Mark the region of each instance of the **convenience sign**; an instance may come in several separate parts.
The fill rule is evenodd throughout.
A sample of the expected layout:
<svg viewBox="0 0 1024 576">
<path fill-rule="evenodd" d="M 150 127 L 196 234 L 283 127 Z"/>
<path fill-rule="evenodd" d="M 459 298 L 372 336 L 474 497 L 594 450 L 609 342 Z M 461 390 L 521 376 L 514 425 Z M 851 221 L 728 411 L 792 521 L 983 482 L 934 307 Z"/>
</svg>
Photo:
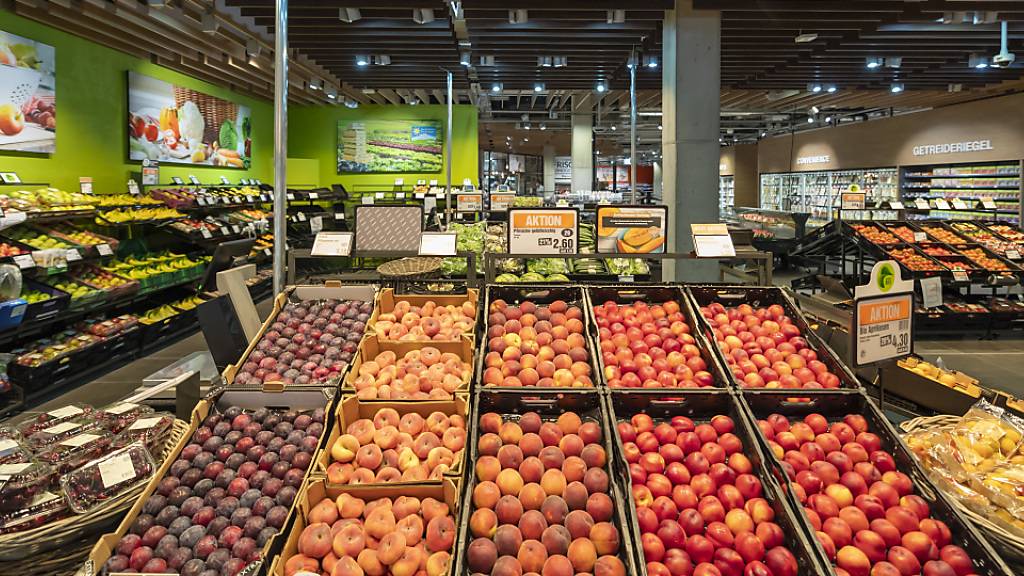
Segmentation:
<svg viewBox="0 0 1024 576">
<path fill-rule="evenodd" d="M 509 210 L 508 247 L 510 254 L 542 254 L 561 255 L 577 253 L 579 236 L 578 227 L 578 210 L 570 208 L 513 208 Z"/>
</svg>

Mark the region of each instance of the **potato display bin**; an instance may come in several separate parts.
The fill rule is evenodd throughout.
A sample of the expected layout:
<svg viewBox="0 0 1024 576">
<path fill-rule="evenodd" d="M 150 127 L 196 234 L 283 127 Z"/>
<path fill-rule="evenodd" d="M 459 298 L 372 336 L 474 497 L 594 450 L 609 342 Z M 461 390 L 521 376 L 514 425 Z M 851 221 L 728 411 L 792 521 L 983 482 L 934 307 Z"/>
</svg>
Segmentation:
<svg viewBox="0 0 1024 576">
<path fill-rule="evenodd" d="M 480 390 L 476 395 L 472 416 L 469 458 L 475 469 L 467 469 L 463 519 L 458 540 L 457 575 L 488 571 L 478 564 L 486 561 L 488 548 L 497 552 L 495 559 L 510 553 L 502 549 L 515 544 L 516 539 L 544 541 L 545 556 L 559 555 L 576 557 L 575 553 L 566 553 L 570 542 L 586 540 L 575 531 L 586 531 L 597 560 L 586 561 L 588 544 L 580 545 L 581 572 L 601 573 L 606 569 L 610 575 L 621 569 L 624 574 L 640 574 L 633 552 L 638 544 L 633 541 L 623 500 L 625 494 L 610 466 L 612 444 L 601 390 L 587 390 L 571 393 L 527 390 L 511 391 Z M 545 458 L 562 456 L 568 476 L 560 479 L 556 473 L 545 479 L 540 474 L 556 472 L 536 457 L 537 462 L 521 470 L 536 469 L 524 478 L 493 456 L 517 458 L 510 442 L 499 448 L 493 442 L 504 443 L 498 435 L 489 431 L 508 423 L 524 424 L 526 431 L 538 427 L 537 439 L 524 435 L 532 445 L 519 455 L 530 453 L 550 432 L 579 425 L 578 446 L 581 456 L 566 457 L 562 447 L 549 451 Z M 521 509 L 511 499 L 503 506 L 494 506 L 494 513 L 481 512 L 480 518 L 492 517 L 497 530 L 492 537 L 485 537 L 487 526 L 476 526 L 473 516 L 477 509 L 476 502 L 492 497 L 496 488 L 507 496 L 516 491 L 484 485 L 516 484 L 516 477 L 524 486 L 515 500 Z M 591 515 L 592 528 L 600 527 L 596 533 L 586 527 L 584 514 L 573 516 L 572 512 L 581 511 Z M 495 466 L 502 467 L 495 480 L 478 481 L 478 472 L 490 478 Z M 563 498 L 551 500 L 547 507 L 537 502 L 550 500 L 560 488 Z M 588 460 L 604 464 L 591 466 L 582 457 L 585 450 Z M 500 415 L 500 422 L 491 415 L 485 422 L 480 420 L 487 414 Z M 572 454 L 576 451 L 567 442 L 563 449 Z M 522 572 L 539 571 L 529 563 Z M 555 447 L 557 443 L 544 442 L 547 446 L 540 451 Z M 554 533 L 543 539 L 544 527 Z M 488 446 L 479 446 L 482 437 L 488 441 Z M 522 420 L 529 413 L 534 413 L 529 422 Z M 566 413 L 575 413 L 579 420 L 574 419 Z M 505 432 L 515 435 L 513 426 Z M 600 449 L 586 450 L 592 444 Z"/>
<path fill-rule="evenodd" d="M 838 380 L 838 388 L 860 390 L 861 386 L 853 372 L 843 363 L 832 349 L 814 333 L 809 324 L 789 295 L 784 289 L 772 287 L 724 286 L 687 286 L 685 290 L 701 323 L 700 331 L 709 342 L 715 343 L 715 350 L 728 376 L 736 387 L 747 389 L 745 383 L 736 376 L 726 360 L 726 355 L 717 344 L 710 322 L 703 315 L 701 308 L 715 303 L 730 308 L 745 305 L 755 308 L 777 305 L 782 307 L 784 315 L 790 319 L 809 349 L 831 374 L 835 375 Z M 799 388 L 802 392 L 814 393 L 817 388 Z M 786 387 L 791 390 L 797 387 Z"/>
<path fill-rule="evenodd" d="M 740 400 L 753 422 L 780 414 L 791 424 L 804 421 L 811 414 L 823 415 L 832 431 L 834 423 L 843 423 L 852 428 L 847 420 L 877 436 L 880 442 L 880 450 L 888 452 L 894 461 L 887 465 L 893 473 L 898 472 L 906 475 L 912 484 L 910 490 L 925 500 L 930 508 L 930 517 L 945 522 L 951 533 L 951 543 L 963 548 L 974 562 L 974 574 L 1007 575 L 1014 574 L 992 547 L 931 482 L 885 416 L 866 395 L 831 392 L 796 398 L 792 398 L 792 392 L 764 391 L 750 391 L 743 394 Z M 766 455 L 781 477 L 785 469 L 763 433 L 758 428 L 757 435 Z M 802 508 L 798 492 L 807 490 L 795 488 L 796 482 L 791 481 L 783 487 L 792 506 Z M 771 422 L 778 422 L 781 428 L 782 422 L 775 416 Z M 887 512 L 892 507 L 882 503 Z"/>
<path fill-rule="evenodd" d="M 602 385 L 608 386 L 608 369 L 602 347 L 601 330 L 596 309 L 610 302 L 626 306 L 640 302 L 652 305 L 673 302 L 677 304 L 689 331 L 685 333 L 691 336 L 699 354 L 695 356 L 703 362 L 705 368 L 693 372 L 703 371 L 707 373 L 708 382 L 697 382 L 699 387 L 712 388 L 730 388 L 730 382 L 713 347 L 714 343 L 709 342 L 701 331 L 699 321 L 690 301 L 679 286 L 649 286 L 621 285 L 617 286 L 587 287 L 586 292 L 589 301 L 588 310 L 588 325 L 590 336 L 594 345 L 596 360 Z M 638 376 L 639 387 L 622 387 L 634 390 L 649 390 L 654 393 L 663 393 L 667 387 L 644 388 Z"/>
</svg>

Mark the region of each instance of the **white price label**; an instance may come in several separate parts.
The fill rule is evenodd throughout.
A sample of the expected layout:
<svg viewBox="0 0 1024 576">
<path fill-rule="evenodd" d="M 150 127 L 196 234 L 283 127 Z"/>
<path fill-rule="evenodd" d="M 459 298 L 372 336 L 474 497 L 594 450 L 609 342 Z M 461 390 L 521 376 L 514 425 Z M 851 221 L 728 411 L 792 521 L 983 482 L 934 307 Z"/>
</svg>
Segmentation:
<svg viewBox="0 0 1024 576">
<path fill-rule="evenodd" d="M 74 447 L 80 447 L 96 440 L 102 437 L 96 434 L 86 433 L 75 436 L 60 443 L 62 445 Z"/>
<path fill-rule="evenodd" d="M 203 197 L 199 197 L 195 199 L 198 206 L 206 206 L 209 204 L 209 200 L 207 198 Z"/>
<path fill-rule="evenodd" d="M 270 200 L 270 196 L 267 194 L 261 194 L 260 197 L 261 201 L 265 202 L 269 202 Z"/>
<path fill-rule="evenodd" d="M 904 204 L 900 201 L 890 201 L 889 204 L 890 205 L 890 209 L 896 210 L 900 210 L 904 209 Z"/>
<path fill-rule="evenodd" d="M 51 435 L 55 435 L 65 433 L 76 429 L 80 427 L 80 424 L 73 422 L 64 422 L 42 430 L 43 433 Z"/>
<path fill-rule="evenodd" d="M 85 413 L 82 409 L 72 405 L 69 405 L 46 413 L 53 418 L 59 419 L 72 417 Z"/>
<path fill-rule="evenodd" d="M 219 228 L 219 232 L 224 236 L 228 236 L 232 233 L 231 232 L 230 228 L 226 226 L 223 226 Z"/>
<path fill-rule="evenodd" d="M 361 199 L 361 204 L 366 205 L 373 205 L 375 201 L 374 196 L 370 196 L 366 195 L 368 196 L 362 196 Z"/>
<path fill-rule="evenodd" d="M 952 199 L 952 208 L 959 210 L 966 210 L 968 207 L 964 201 L 960 199 Z"/>
<path fill-rule="evenodd" d="M 292 193 L 287 193 L 286 196 L 287 200 L 291 201 L 294 200 L 295 200 L 295 195 Z"/>
<path fill-rule="evenodd" d="M 255 197 L 252 195 L 247 195 L 245 196 L 247 204 L 248 203 L 252 203 L 255 201 Z"/>
<path fill-rule="evenodd" d="M 13 452 L 19 446 L 18 442 L 9 438 L 0 440 L 0 457 L 6 456 Z"/>
<path fill-rule="evenodd" d="M 621 275 L 618 277 L 619 281 L 619 282 L 626 283 L 630 283 L 634 282 L 634 276 L 632 275 Z"/>
<path fill-rule="evenodd" d="M 426 195 L 425 193 L 416 193 L 415 196 L 416 199 L 424 199 Z"/>
<path fill-rule="evenodd" d="M 1013 260 L 1018 260 L 1022 258 L 1018 250 L 1008 249 L 1010 250 L 1006 250 L 1005 254 L 1007 258 Z"/>
<path fill-rule="evenodd" d="M 914 232 L 913 234 L 914 242 L 926 242 L 927 240 L 927 236 L 925 232 Z"/>
<path fill-rule="evenodd" d="M 431 187 L 435 187 L 438 186 L 438 180 L 434 179 L 431 179 L 429 182 L 429 186 Z"/>
<path fill-rule="evenodd" d="M 124 402 L 103 411 L 117 415 L 121 415 L 136 409 L 140 406 L 134 403 Z"/>
<path fill-rule="evenodd" d="M 78 261 L 82 259 L 81 255 L 77 249 L 71 248 L 73 249 L 67 249 L 66 254 L 66 261 L 71 262 Z"/>
<path fill-rule="evenodd" d="M 353 235 L 349 232 L 321 232 L 316 235 L 313 246 L 310 253 L 313 256 L 348 256 L 351 252 Z"/>
<path fill-rule="evenodd" d="M 406 193 L 402 192 L 399 192 L 395 194 L 395 198 L 398 199 L 403 199 L 406 197 Z"/>
<path fill-rule="evenodd" d="M 383 199 L 385 198 L 385 194 L 382 192 L 378 192 L 374 194 L 374 198 L 379 199 Z"/>
<path fill-rule="evenodd" d="M 396 187 L 400 187 L 404 185 L 404 178 L 396 178 L 394 181 L 394 186 Z"/>
<path fill-rule="evenodd" d="M 140 193 L 139 184 L 134 180 L 132 179 L 127 182 L 128 190 L 129 194 L 138 196 Z"/>
<path fill-rule="evenodd" d="M 938 198 L 934 200 L 935 207 L 940 210 L 949 210 L 950 206 L 946 199 Z"/>
<path fill-rule="evenodd" d="M 0 475 L 8 476 L 20 473 L 29 468 L 33 464 L 30 462 L 26 462 L 24 463 L 6 464 L 0 465 Z"/>
<path fill-rule="evenodd" d="M 188 177 L 190 182 L 195 185 L 200 185 L 200 181 L 197 177 L 193 175 L 189 175 Z"/>
<path fill-rule="evenodd" d="M 424 232 L 421 237 L 418 255 L 423 256 L 456 256 L 456 234 L 452 233 L 438 233 Z"/>
<path fill-rule="evenodd" d="M 345 214 L 343 213 L 335 213 L 334 215 L 334 219 L 337 220 L 345 220 Z"/>
<path fill-rule="evenodd" d="M 232 202 L 236 204 L 238 204 L 242 203 L 242 198 L 238 196 L 234 196 L 233 198 L 232 196 Z"/>
<path fill-rule="evenodd" d="M 930 210 L 930 206 L 927 200 L 923 198 L 917 198 L 914 203 L 916 209 L 923 210 Z"/>
<path fill-rule="evenodd" d="M 232 232 L 236 234 L 239 234 L 241 231 L 241 229 L 239 225 L 232 225 L 231 228 Z"/>
<path fill-rule="evenodd" d="M 109 256 L 113 255 L 113 251 L 110 245 L 105 243 L 96 245 L 97 251 L 100 256 Z"/>
<path fill-rule="evenodd" d="M 989 210 L 993 210 L 997 209 L 997 206 L 992 198 L 982 198 L 981 203 L 983 208 Z"/>
<path fill-rule="evenodd" d="M 151 428 L 157 425 L 163 418 L 158 416 L 154 417 L 140 419 L 134 422 L 128 429 L 131 430 L 142 430 Z"/>
<path fill-rule="evenodd" d="M 697 235 L 693 236 L 694 246 L 696 254 L 699 258 L 710 258 L 733 257 L 736 255 L 734 245 L 730 234 L 723 235 Z"/>
<path fill-rule="evenodd" d="M 26 269 L 31 268 L 35 266 L 35 262 L 33 259 L 31 254 L 22 254 L 13 257 L 14 263 L 21 269 Z"/>
<path fill-rule="evenodd" d="M 263 251 L 264 255 L 268 257 L 270 257 L 272 254 L 272 250 L 269 248 L 265 248 Z"/>
<path fill-rule="evenodd" d="M 319 194 L 315 192 L 309 192 L 308 195 L 310 200 L 315 200 L 319 199 Z"/>
<path fill-rule="evenodd" d="M 305 222 L 307 219 L 306 215 L 303 212 L 299 212 L 296 217 L 298 221 L 303 222 Z"/>
<path fill-rule="evenodd" d="M 225 176 L 221 175 L 220 178 L 221 183 L 225 185 L 230 185 L 230 180 Z"/>
<path fill-rule="evenodd" d="M 963 270 L 958 269 L 952 271 L 953 275 L 954 281 L 959 282 L 968 282 L 969 278 L 967 272 Z"/>
<path fill-rule="evenodd" d="M 312 234 L 316 234 L 323 230 L 323 220 L 322 216 L 317 216 L 310 218 L 310 229 Z"/>
<path fill-rule="evenodd" d="M 923 278 L 920 280 L 920 284 L 922 292 L 922 303 L 925 308 L 932 308 L 941 306 L 943 302 L 942 297 L 942 285 L 940 277 L 936 276 L 935 277 Z"/>
<path fill-rule="evenodd" d="M 102 484 L 104 488 L 109 488 L 133 479 L 136 477 L 136 472 L 129 452 L 125 451 L 115 455 L 99 463 L 98 467 Z"/>
<path fill-rule="evenodd" d="M 478 193 L 460 193 L 456 195 L 456 210 L 463 212 L 473 212 L 482 210 L 483 204 L 482 194 Z"/>
<path fill-rule="evenodd" d="M 201 234 L 204 239 L 209 239 L 213 237 L 212 233 L 209 229 L 205 227 L 201 229 Z"/>
</svg>

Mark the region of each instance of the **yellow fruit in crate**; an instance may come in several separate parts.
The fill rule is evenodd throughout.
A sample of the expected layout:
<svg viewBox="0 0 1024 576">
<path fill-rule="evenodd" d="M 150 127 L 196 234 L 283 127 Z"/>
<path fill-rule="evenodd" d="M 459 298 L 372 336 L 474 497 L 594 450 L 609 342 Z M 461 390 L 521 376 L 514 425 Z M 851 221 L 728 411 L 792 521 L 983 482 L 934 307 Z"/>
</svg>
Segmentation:
<svg viewBox="0 0 1024 576">
<path fill-rule="evenodd" d="M 955 377 L 952 373 L 944 372 L 938 376 L 938 381 L 943 384 L 949 386 L 955 385 L 956 381 Z"/>
</svg>

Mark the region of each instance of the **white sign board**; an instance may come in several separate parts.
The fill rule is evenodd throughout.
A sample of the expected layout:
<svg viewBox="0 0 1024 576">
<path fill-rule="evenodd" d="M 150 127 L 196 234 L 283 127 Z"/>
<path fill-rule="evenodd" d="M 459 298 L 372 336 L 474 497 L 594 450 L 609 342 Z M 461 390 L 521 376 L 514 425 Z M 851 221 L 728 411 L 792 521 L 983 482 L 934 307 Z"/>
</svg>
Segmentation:
<svg viewBox="0 0 1024 576">
<path fill-rule="evenodd" d="M 579 214 L 575 209 L 559 208 L 514 208 L 509 211 L 508 246 L 510 254 L 549 254 L 554 255 L 573 254 L 577 251 Z"/>
<path fill-rule="evenodd" d="M 476 211 L 481 211 L 483 207 L 482 193 L 458 193 L 456 196 L 456 209 L 463 212 Z"/>
<path fill-rule="evenodd" d="M 554 179 L 556 183 L 571 183 L 572 179 L 572 156 L 556 156 L 554 159 Z"/>
<path fill-rule="evenodd" d="M 935 277 L 923 278 L 919 281 L 922 292 L 922 303 L 925 308 L 933 308 L 943 305 L 942 292 L 942 282 L 940 276 L 933 276 Z"/>
<path fill-rule="evenodd" d="M 421 235 L 421 238 L 418 255 L 422 256 L 455 256 L 457 235 L 454 233 L 443 233 L 425 232 Z"/>
<path fill-rule="evenodd" d="M 316 236 L 313 246 L 310 253 L 313 256 L 348 256 L 351 252 L 353 240 L 353 234 L 350 232 L 319 232 Z"/>
<path fill-rule="evenodd" d="M 913 281 L 902 279 L 899 266 L 894 260 L 879 261 L 873 267 L 868 284 L 856 287 L 852 332 L 854 362 L 858 366 L 909 355 L 912 350 Z"/>
<path fill-rule="evenodd" d="M 732 257 L 736 255 L 734 245 L 726 224 L 720 223 L 716 224 L 691 224 L 691 232 L 697 257 L 702 258 L 715 258 Z"/>
</svg>

